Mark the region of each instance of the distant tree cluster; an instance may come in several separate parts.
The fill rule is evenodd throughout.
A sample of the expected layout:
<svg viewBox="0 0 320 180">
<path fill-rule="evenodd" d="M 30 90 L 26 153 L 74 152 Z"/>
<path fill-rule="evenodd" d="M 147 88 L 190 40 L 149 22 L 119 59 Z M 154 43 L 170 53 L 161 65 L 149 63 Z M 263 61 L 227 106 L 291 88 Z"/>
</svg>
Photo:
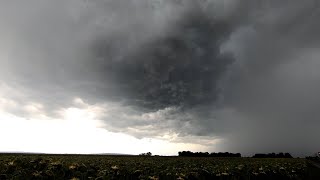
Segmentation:
<svg viewBox="0 0 320 180">
<path fill-rule="evenodd" d="M 197 152 L 185 151 L 181 151 L 183 152 L 178 152 L 178 155 L 182 157 L 241 157 L 241 154 L 239 153 L 220 152 L 219 153 L 211 152 L 213 153 L 203 152 Z"/>
<path fill-rule="evenodd" d="M 152 153 L 150 152 L 146 152 L 148 153 L 142 153 L 138 155 L 140 156 L 152 156 Z"/>
<path fill-rule="evenodd" d="M 320 163 L 320 152 L 316 153 L 315 152 L 314 156 L 307 156 L 306 159 L 317 162 L 318 163 Z"/>
<path fill-rule="evenodd" d="M 279 154 L 273 153 L 270 153 L 266 154 L 256 154 L 251 158 L 294 158 L 290 155 L 292 154 L 286 153 L 277 153 Z"/>
<path fill-rule="evenodd" d="M 320 162 L 320 158 L 316 156 L 307 156 L 306 159 L 314 161 Z"/>
</svg>

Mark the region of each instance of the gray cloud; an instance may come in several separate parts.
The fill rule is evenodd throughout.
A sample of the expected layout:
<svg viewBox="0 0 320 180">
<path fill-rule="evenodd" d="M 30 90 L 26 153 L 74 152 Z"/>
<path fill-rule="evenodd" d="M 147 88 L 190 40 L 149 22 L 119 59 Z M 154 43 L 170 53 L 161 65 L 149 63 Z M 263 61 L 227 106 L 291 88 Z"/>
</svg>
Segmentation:
<svg viewBox="0 0 320 180">
<path fill-rule="evenodd" d="M 240 123 L 230 136 L 229 148 L 238 148 L 245 152 L 252 151 L 291 151 L 298 154 L 309 153 L 320 147 L 314 143 L 317 132 L 314 127 L 319 123 L 317 119 L 318 113 L 317 107 L 319 102 L 316 91 L 320 90 L 316 82 L 320 80 L 320 74 L 315 71 L 319 68 L 318 57 L 319 59 L 319 39 L 316 32 L 320 25 L 315 20 L 320 17 L 319 7 L 315 1 L 295 1 L 285 2 L 269 1 L 268 7 L 252 18 L 249 22 L 237 28 L 222 47 L 223 51 L 232 52 L 235 56 L 236 61 L 230 68 L 228 76 L 225 81 L 224 104 L 233 107 L 239 114 L 235 119 L 239 119 Z"/>
<path fill-rule="evenodd" d="M 312 0 L 302 1 L 293 0 L 243 1 L 236 0 L 172 1 L 143 0 L 135 1 L 118 0 L 82 1 L 43 1 L 34 0 L 26 2 L 13 1 L 2 3 L 0 10 L 0 39 L 0 71 L 1 92 L 10 100 L 18 104 L 27 105 L 35 101 L 43 104 L 42 110 L 49 117 L 58 116 L 57 109 L 73 106 L 73 98 L 79 97 L 89 104 L 104 107 L 102 118 L 106 129 L 131 134 L 137 137 L 162 137 L 166 134 L 176 134 L 180 140 L 191 136 L 205 139 L 209 137 L 223 139 L 220 150 L 245 152 L 268 151 L 288 151 L 296 153 L 308 153 L 320 147 L 313 143 L 319 135 L 315 127 L 319 126 L 317 108 L 320 102 L 317 93 L 319 89 L 319 39 L 317 35 L 320 25 L 317 20 L 320 14 L 317 2 Z M 32 116 L 29 112 L 22 108 L 7 105 L 6 110 L 24 117 Z"/>
</svg>

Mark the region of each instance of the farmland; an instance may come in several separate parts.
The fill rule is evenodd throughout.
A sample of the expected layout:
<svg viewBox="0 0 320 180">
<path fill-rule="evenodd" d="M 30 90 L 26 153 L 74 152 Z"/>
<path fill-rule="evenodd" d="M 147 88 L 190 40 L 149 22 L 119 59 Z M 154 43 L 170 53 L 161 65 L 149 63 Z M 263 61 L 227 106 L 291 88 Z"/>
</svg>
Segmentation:
<svg viewBox="0 0 320 180">
<path fill-rule="evenodd" d="M 269 159 L 247 158 L 218 158 L 210 157 L 206 158 L 194 157 L 166 157 L 122 156 L 84 155 L 39 155 L 3 154 L 0 157 L 0 180 L 11 179 L 90 179 L 98 180 L 111 179 L 148 179 L 152 180 L 161 179 L 218 179 L 242 180 L 249 179 L 313 179 L 316 175 L 319 169 L 312 165 L 305 159 Z"/>
</svg>

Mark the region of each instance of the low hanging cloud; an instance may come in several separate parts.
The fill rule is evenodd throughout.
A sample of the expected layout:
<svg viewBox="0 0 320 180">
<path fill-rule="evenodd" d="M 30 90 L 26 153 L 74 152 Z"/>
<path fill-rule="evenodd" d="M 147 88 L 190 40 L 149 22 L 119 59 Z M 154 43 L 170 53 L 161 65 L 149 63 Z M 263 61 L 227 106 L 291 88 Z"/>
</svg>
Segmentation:
<svg viewBox="0 0 320 180">
<path fill-rule="evenodd" d="M 319 134 L 315 127 L 319 126 L 317 107 L 320 101 L 317 95 L 319 91 L 319 47 L 320 40 L 317 35 L 320 25 L 317 21 L 320 15 L 319 7 L 317 1 L 311 0 L 304 1 L 292 0 L 242 1 L 238 0 L 168 1 L 149 0 L 129 1 L 125 0 L 73 1 L 46 1 L 33 0 L 26 2 L 9 1 L 0 7 L 1 40 L 0 47 L 0 71 L 1 92 L 0 107 L 17 116 L 30 117 L 37 113 L 49 118 L 59 117 L 59 110 L 70 107 L 79 106 L 73 100 L 78 97 L 86 106 L 94 106 L 100 108 L 98 118 L 104 123 L 103 127 L 114 132 L 123 132 L 139 138 L 148 137 L 162 138 L 170 135 L 172 141 L 181 141 L 202 139 L 201 143 L 208 145 L 218 139 L 223 140 L 219 148 L 224 151 L 256 152 L 261 151 L 289 151 L 298 154 L 309 153 L 320 147 L 314 142 Z"/>
</svg>

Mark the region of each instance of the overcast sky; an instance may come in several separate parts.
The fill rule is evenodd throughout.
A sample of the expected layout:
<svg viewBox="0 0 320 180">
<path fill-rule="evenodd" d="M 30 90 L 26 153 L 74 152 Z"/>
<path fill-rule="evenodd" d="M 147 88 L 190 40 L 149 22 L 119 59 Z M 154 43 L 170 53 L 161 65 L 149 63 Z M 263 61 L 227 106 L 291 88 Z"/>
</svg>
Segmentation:
<svg viewBox="0 0 320 180">
<path fill-rule="evenodd" d="M 289 152 L 295 155 L 305 155 L 319 151 L 320 121 L 320 35 L 320 3 L 316 0 L 130 0 L 36 0 L 22 1 L 14 0 L 6 1 L 2 0 L 0 9 L 0 151 L 22 151 L 64 153 L 116 153 L 137 154 L 150 151 L 155 154 L 172 155 L 182 150 L 203 151 L 226 151 L 247 154 L 259 152 Z"/>
</svg>

